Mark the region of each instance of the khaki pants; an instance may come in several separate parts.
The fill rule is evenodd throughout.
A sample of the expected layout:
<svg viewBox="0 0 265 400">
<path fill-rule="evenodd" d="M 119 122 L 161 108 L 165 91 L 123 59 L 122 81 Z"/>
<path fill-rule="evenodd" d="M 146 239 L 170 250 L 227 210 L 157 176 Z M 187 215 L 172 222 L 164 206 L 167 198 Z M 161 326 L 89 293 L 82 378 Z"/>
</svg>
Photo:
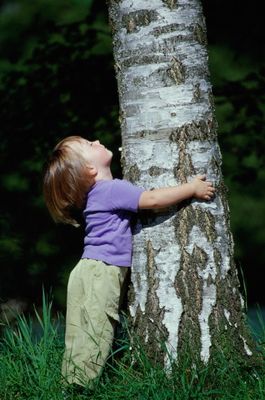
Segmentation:
<svg viewBox="0 0 265 400">
<path fill-rule="evenodd" d="M 75 383 L 84 385 L 99 375 L 106 361 L 112 346 L 115 326 L 119 319 L 119 310 L 121 299 L 122 288 L 128 268 L 107 265 L 103 262 L 89 259 L 81 259 L 72 271 L 69 278 L 67 293 L 66 329 L 65 338 L 65 350 L 62 367 L 62 373 L 68 383 Z"/>
</svg>

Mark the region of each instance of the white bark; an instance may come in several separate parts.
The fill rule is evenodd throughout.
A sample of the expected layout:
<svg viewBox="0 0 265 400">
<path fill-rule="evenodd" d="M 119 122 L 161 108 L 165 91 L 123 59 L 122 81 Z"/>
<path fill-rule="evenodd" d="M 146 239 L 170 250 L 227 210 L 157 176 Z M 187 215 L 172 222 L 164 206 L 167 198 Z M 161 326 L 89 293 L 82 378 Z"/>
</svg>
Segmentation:
<svg viewBox="0 0 265 400">
<path fill-rule="evenodd" d="M 228 211 L 221 171 L 221 155 L 217 141 L 211 87 L 209 80 L 205 26 L 199 0 L 112 0 L 110 4 L 110 19 L 113 29 L 114 53 L 120 100 L 124 171 L 126 177 L 146 189 L 175 185 L 189 180 L 196 174 L 206 173 L 208 179 L 212 180 L 217 189 L 216 198 L 211 202 L 193 201 L 178 211 L 174 209 L 140 218 L 135 233 L 132 271 L 133 299 L 130 305 L 130 310 L 137 331 L 145 335 L 145 341 L 151 345 L 156 340 L 165 340 L 167 348 L 173 359 L 177 358 L 178 350 L 187 337 L 190 344 L 196 346 L 202 361 L 208 362 L 214 335 L 229 325 L 232 337 L 236 331 L 243 353 L 250 354 L 243 327 L 237 277 L 233 261 L 233 245 L 229 225 Z M 167 365 L 168 360 L 165 354 L 164 360 Z M 229 316 L 230 323 L 225 325 Z"/>
</svg>

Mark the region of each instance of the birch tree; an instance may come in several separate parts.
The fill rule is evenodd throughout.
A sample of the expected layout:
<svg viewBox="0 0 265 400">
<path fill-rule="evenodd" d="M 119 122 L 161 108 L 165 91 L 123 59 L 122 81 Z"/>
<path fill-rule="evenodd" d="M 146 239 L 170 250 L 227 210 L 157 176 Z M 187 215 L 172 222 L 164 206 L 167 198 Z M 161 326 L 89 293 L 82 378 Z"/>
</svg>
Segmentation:
<svg viewBox="0 0 265 400">
<path fill-rule="evenodd" d="M 221 169 L 221 156 L 217 138 L 217 124 L 215 119 L 213 98 L 208 68 L 206 29 L 200 0 L 109 0 L 109 18 L 113 34 L 113 46 L 120 105 L 120 120 L 122 135 L 122 157 L 124 177 L 132 182 L 147 189 L 176 185 L 189 181 L 197 174 L 206 174 L 216 188 L 216 195 L 213 201 L 206 202 L 192 200 L 158 213 L 150 212 L 140 215 L 135 229 L 130 301 L 129 308 L 134 331 L 142 338 L 148 352 L 156 359 L 167 365 L 170 358 L 174 360 L 189 348 L 195 356 L 207 364 L 214 350 L 221 351 L 225 347 L 244 359 L 250 360 L 255 351 L 246 323 L 243 300 L 239 290 L 239 281 L 233 258 L 233 243 L 229 222 L 229 211 Z"/>
</svg>

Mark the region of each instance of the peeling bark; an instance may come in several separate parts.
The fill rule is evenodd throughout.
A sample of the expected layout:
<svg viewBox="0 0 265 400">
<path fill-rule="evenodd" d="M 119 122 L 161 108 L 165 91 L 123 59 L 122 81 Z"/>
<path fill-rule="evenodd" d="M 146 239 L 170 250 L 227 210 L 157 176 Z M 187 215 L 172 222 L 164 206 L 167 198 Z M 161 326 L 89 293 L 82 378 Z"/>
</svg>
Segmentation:
<svg viewBox="0 0 265 400">
<path fill-rule="evenodd" d="M 130 308 L 133 327 L 136 333 L 143 338 L 148 354 L 169 365 L 168 353 L 173 360 L 181 356 L 187 348 L 204 363 L 208 362 L 214 350 L 228 348 L 239 357 L 249 360 L 255 351 L 246 323 L 239 288 L 239 283 L 233 257 L 233 242 L 230 229 L 229 212 L 221 169 L 222 160 L 217 139 L 217 124 L 215 118 L 212 91 L 209 79 L 206 28 L 199 0 L 123 0 L 117 1 L 109 0 L 109 15 L 113 33 L 113 44 L 120 103 L 120 118 L 123 148 L 122 155 L 124 176 L 133 182 L 148 189 L 179 184 L 188 181 L 196 174 L 207 174 L 207 178 L 215 183 L 216 195 L 212 202 L 203 202 L 193 199 L 159 213 L 153 212 L 141 212 L 135 229 Z"/>
</svg>

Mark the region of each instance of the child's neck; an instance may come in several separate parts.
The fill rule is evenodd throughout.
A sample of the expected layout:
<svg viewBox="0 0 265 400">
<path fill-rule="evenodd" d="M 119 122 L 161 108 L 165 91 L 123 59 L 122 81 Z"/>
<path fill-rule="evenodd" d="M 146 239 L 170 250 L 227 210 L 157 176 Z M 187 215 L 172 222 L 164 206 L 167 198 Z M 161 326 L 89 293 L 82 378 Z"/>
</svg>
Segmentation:
<svg viewBox="0 0 265 400">
<path fill-rule="evenodd" d="M 95 181 L 104 180 L 112 180 L 113 178 L 110 168 L 104 168 L 106 169 L 102 169 L 98 170 L 98 172 L 96 176 Z"/>
</svg>

